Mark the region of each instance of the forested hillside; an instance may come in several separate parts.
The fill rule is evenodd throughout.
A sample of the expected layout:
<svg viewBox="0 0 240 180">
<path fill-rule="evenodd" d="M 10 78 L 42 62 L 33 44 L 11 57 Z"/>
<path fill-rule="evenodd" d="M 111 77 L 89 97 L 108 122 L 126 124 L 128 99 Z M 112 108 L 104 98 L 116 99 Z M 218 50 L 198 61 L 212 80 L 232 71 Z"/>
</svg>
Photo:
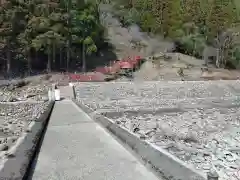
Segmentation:
<svg viewBox="0 0 240 180">
<path fill-rule="evenodd" d="M 99 21 L 98 6 L 94 3 L 86 3 L 82 0 L 73 1 L 57 0 L 6 0 L 2 2 L 0 9 L 0 66 L 2 71 L 6 70 L 9 75 L 12 72 L 28 70 L 30 74 L 31 69 L 45 69 L 49 72 L 53 69 L 60 69 L 69 70 L 72 61 L 76 63 L 81 61 L 81 66 L 84 71 L 85 65 L 84 61 L 85 56 L 97 52 L 98 47 L 100 47 L 103 41 L 102 39 L 104 30 Z"/>
<path fill-rule="evenodd" d="M 240 9 L 239 2 L 235 0 L 166 0 L 116 0 L 112 1 L 106 1 L 104 2 L 113 4 L 116 10 L 115 14 L 120 18 L 122 23 L 126 26 L 134 23 L 140 26 L 142 30 L 151 34 L 159 34 L 168 39 L 174 41 L 177 46 L 177 51 L 198 57 L 201 57 L 206 50 L 208 46 L 213 47 L 219 50 L 216 65 L 218 67 L 226 67 L 226 65 L 233 67 L 238 67 L 240 60 L 240 43 L 238 34 L 240 30 L 239 23 L 240 15 Z"/>
<path fill-rule="evenodd" d="M 69 71 L 73 67 L 85 71 L 86 67 L 86 58 L 94 54 L 97 56 L 98 49 L 105 47 L 104 38 L 105 29 L 99 19 L 100 16 L 98 2 L 107 3 L 113 5 L 113 11 L 124 27 L 133 24 L 137 24 L 146 33 L 160 35 L 168 41 L 174 42 L 176 46 L 176 51 L 197 57 L 201 57 L 209 51 L 215 48 L 216 54 L 215 65 L 219 68 L 231 67 L 236 68 L 240 67 L 240 36 L 238 35 L 240 28 L 240 3 L 236 0 L 147 0 L 105 0 L 97 1 L 93 0 L 89 1 L 79 0 L 5 0 L 1 2 L 0 11 L 0 64 L 1 72 L 6 72 L 10 74 L 18 72 L 30 72 L 37 69 L 41 70 L 46 69 L 49 73 L 53 70 Z"/>
</svg>

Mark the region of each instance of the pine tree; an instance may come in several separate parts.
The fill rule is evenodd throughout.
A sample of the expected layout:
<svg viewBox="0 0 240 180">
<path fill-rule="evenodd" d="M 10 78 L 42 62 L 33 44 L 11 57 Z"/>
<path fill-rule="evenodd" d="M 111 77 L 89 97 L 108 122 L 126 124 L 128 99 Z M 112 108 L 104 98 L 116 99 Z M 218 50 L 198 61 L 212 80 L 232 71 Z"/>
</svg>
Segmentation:
<svg viewBox="0 0 240 180">
<path fill-rule="evenodd" d="M 11 72 L 12 59 L 14 58 L 14 51 L 16 51 L 17 47 L 15 46 L 19 43 L 17 43 L 17 35 L 23 31 L 25 26 L 25 20 L 26 10 L 24 4 L 17 0 L 7 0 L 2 3 L 0 11 L 0 47 L 3 52 L 4 52 L 6 60 L 7 70 L 7 74 L 10 74 Z"/>
<path fill-rule="evenodd" d="M 176 33 L 177 29 L 178 29 L 181 27 L 182 23 L 182 16 L 180 0 L 164 0 L 160 1 L 156 0 L 153 0 L 152 3 L 152 10 L 156 20 L 156 24 L 158 31 L 159 32 L 166 37 L 167 36 L 173 37 L 178 36 L 178 33 Z"/>
<path fill-rule="evenodd" d="M 237 19 L 237 14 L 236 7 L 233 1 L 234 0 L 211 0 L 213 1 L 209 1 L 209 10 L 206 21 L 207 29 L 208 30 L 207 35 L 208 35 L 210 39 L 215 37 L 225 31 L 226 31 L 226 29 L 230 28 L 236 23 Z"/>
</svg>

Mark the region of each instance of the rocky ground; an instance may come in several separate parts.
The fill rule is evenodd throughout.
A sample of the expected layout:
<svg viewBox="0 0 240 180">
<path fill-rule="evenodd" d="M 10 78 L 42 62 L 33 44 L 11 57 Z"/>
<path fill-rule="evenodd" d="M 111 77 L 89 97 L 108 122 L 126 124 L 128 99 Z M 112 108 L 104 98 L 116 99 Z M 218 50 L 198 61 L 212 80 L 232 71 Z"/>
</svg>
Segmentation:
<svg viewBox="0 0 240 180">
<path fill-rule="evenodd" d="M 39 101 L 46 101 L 48 100 L 47 93 L 49 88 L 52 88 L 52 85 L 55 84 L 59 86 L 68 85 L 69 81 L 67 76 L 63 74 L 59 73 L 57 74 L 51 73 L 53 74 L 46 74 L 29 77 L 22 79 L 16 79 L 11 81 L 7 81 L 5 80 L 1 85 L 1 81 L 0 84 L 0 102 L 10 102 Z"/>
<path fill-rule="evenodd" d="M 0 159 L 4 158 L 10 148 L 14 145 L 17 140 L 22 134 L 23 132 L 27 132 L 29 130 L 28 128 L 30 123 L 39 118 L 42 113 L 46 110 L 49 103 L 47 102 L 40 102 L 38 103 L 7 103 L 9 104 L 4 103 L 0 103 Z"/>
<path fill-rule="evenodd" d="M 211 168 L 215 168 L 219 175 L 221 180 L 235 180 L 239 179 L 240 163 L 240 121 L 239 117 L 240 109 L 240 100 L 239 95 L 240 85 L 240 81 L 220 81 L 176 82 L 171 81 L 169 82 L 149 82 L 131 83 L 127 82 L 123 83 L 97 83 L 93 84 L 83 83 L 77 87 L 77 94 L 78 100 L 115 121 L 118 125 L 126 127 L 130 131 L 134 132 L 140 138 L 155 144 L 167 150 L 180 159 L 200 170 L 206 172 Z"/>
<path fill-rule="evenodd" d="M 41 85 L 38 85 L 34 86 L 29 86 L 13 89 L 12 89 L 8 87 L 7 86 L 0 89 L 0 102 L 11 102 L 30 101 L 44 101 L 48 100 L 47 97 L 47 93 L 48 87 Z"/>
<path fill-rule="evenodd" d="M 5 81 L 0 84 L 0 163 L 1 165 L 1 160 L 8 156 L 8 152 L 15 144 L 18 139 L 24 132 L 28 132 L 30 130 L 29 124 L 35 120 L 39 118 L 42 113 L 47 110 L 47 106 L 49 105 L 48 98 L 48 90 L 51 86 L 53 82 L 57 83 L 61 78 L 51 75 L 41 75 L 39 76 L 30 77 L 23 79 L 17 79 L 10 81 Z"/>
</svg>

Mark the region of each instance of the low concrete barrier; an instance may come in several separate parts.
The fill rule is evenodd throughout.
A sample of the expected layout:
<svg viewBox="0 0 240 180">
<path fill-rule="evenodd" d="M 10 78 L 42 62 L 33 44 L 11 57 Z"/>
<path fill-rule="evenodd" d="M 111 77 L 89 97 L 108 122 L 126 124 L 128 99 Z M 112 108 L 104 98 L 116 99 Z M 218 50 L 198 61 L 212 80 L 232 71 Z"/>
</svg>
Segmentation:
<svg viewBox="0 0 240 180">
<path fill-rule="evenodd" d="M 148 141 L 141 140 L 134 134 L 128 131 L 127 129 L 116 124 L 110 119 L 100 114 L 93 113 L 95 111 L 88 107 L 82 102 L 77 101 L 74 99 L 72 100 L 92 118 L 96 121 L 100 123 L 101 125 L 115 136 L 134 151 L 138 157 L 142 159 L 145 163 L 151 166 L 152 169 L 162 177 L 173 180 L 205 180 L 207 179 L 206 175 L 196 170 L 163 149 L 152 144 L 147 142 Z"/>
<path fill-rule="evenodd" d="M 53 100 L 48 106 L 48 108 L 40 117 L 40 118 L 34 121 L 33 122 L 28 129 L 26 133 L 23 133 L 19 138 L 14 146 L 8 151 L 8 155 L 6 159 L 4 161 L 2 167 L 0 167 L 0 180 L 18 180 L 27 179 L 28 172 L 29 170 L 35 154 L 37 150 L 38 145 L 43 135 L 48 123 L 49 118 L 51 114 L 54 104 Z"/>
</svg>

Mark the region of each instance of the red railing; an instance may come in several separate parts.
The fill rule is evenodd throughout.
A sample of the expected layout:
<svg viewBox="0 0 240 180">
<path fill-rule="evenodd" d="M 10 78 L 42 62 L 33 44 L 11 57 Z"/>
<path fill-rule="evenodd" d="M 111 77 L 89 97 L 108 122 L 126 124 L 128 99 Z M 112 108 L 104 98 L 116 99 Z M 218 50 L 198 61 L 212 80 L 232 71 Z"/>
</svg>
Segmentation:
<svg viewBox="0 0 240 180">
<path fill-rule="evenodd" d="M 105 78 L 103 74 L 95 73 L 93 74 L 69 74 L 69 77 L 70 81 L 75 82 L 101 82 L 105 80 Z"/>
<path fill-rule="evenodd" d="M 88 74 L 69 74 L 69 79 L 74 82 L 78 81 L 79 82 L 89 82 L 104 81 L 104 75 L 109 74 L 113 74 L 118 72 L 122 69 L 132 69 L 136 67 L 140 62 L 141 61 L 141 57 L 140 56 L 136 56 L 134 57 L 128 57 L 128 59 L 126 59 L 115 61 L 114 62 L 112 66 L 98 67 L 96 68 L 94 73 Z"/>
</svg>

